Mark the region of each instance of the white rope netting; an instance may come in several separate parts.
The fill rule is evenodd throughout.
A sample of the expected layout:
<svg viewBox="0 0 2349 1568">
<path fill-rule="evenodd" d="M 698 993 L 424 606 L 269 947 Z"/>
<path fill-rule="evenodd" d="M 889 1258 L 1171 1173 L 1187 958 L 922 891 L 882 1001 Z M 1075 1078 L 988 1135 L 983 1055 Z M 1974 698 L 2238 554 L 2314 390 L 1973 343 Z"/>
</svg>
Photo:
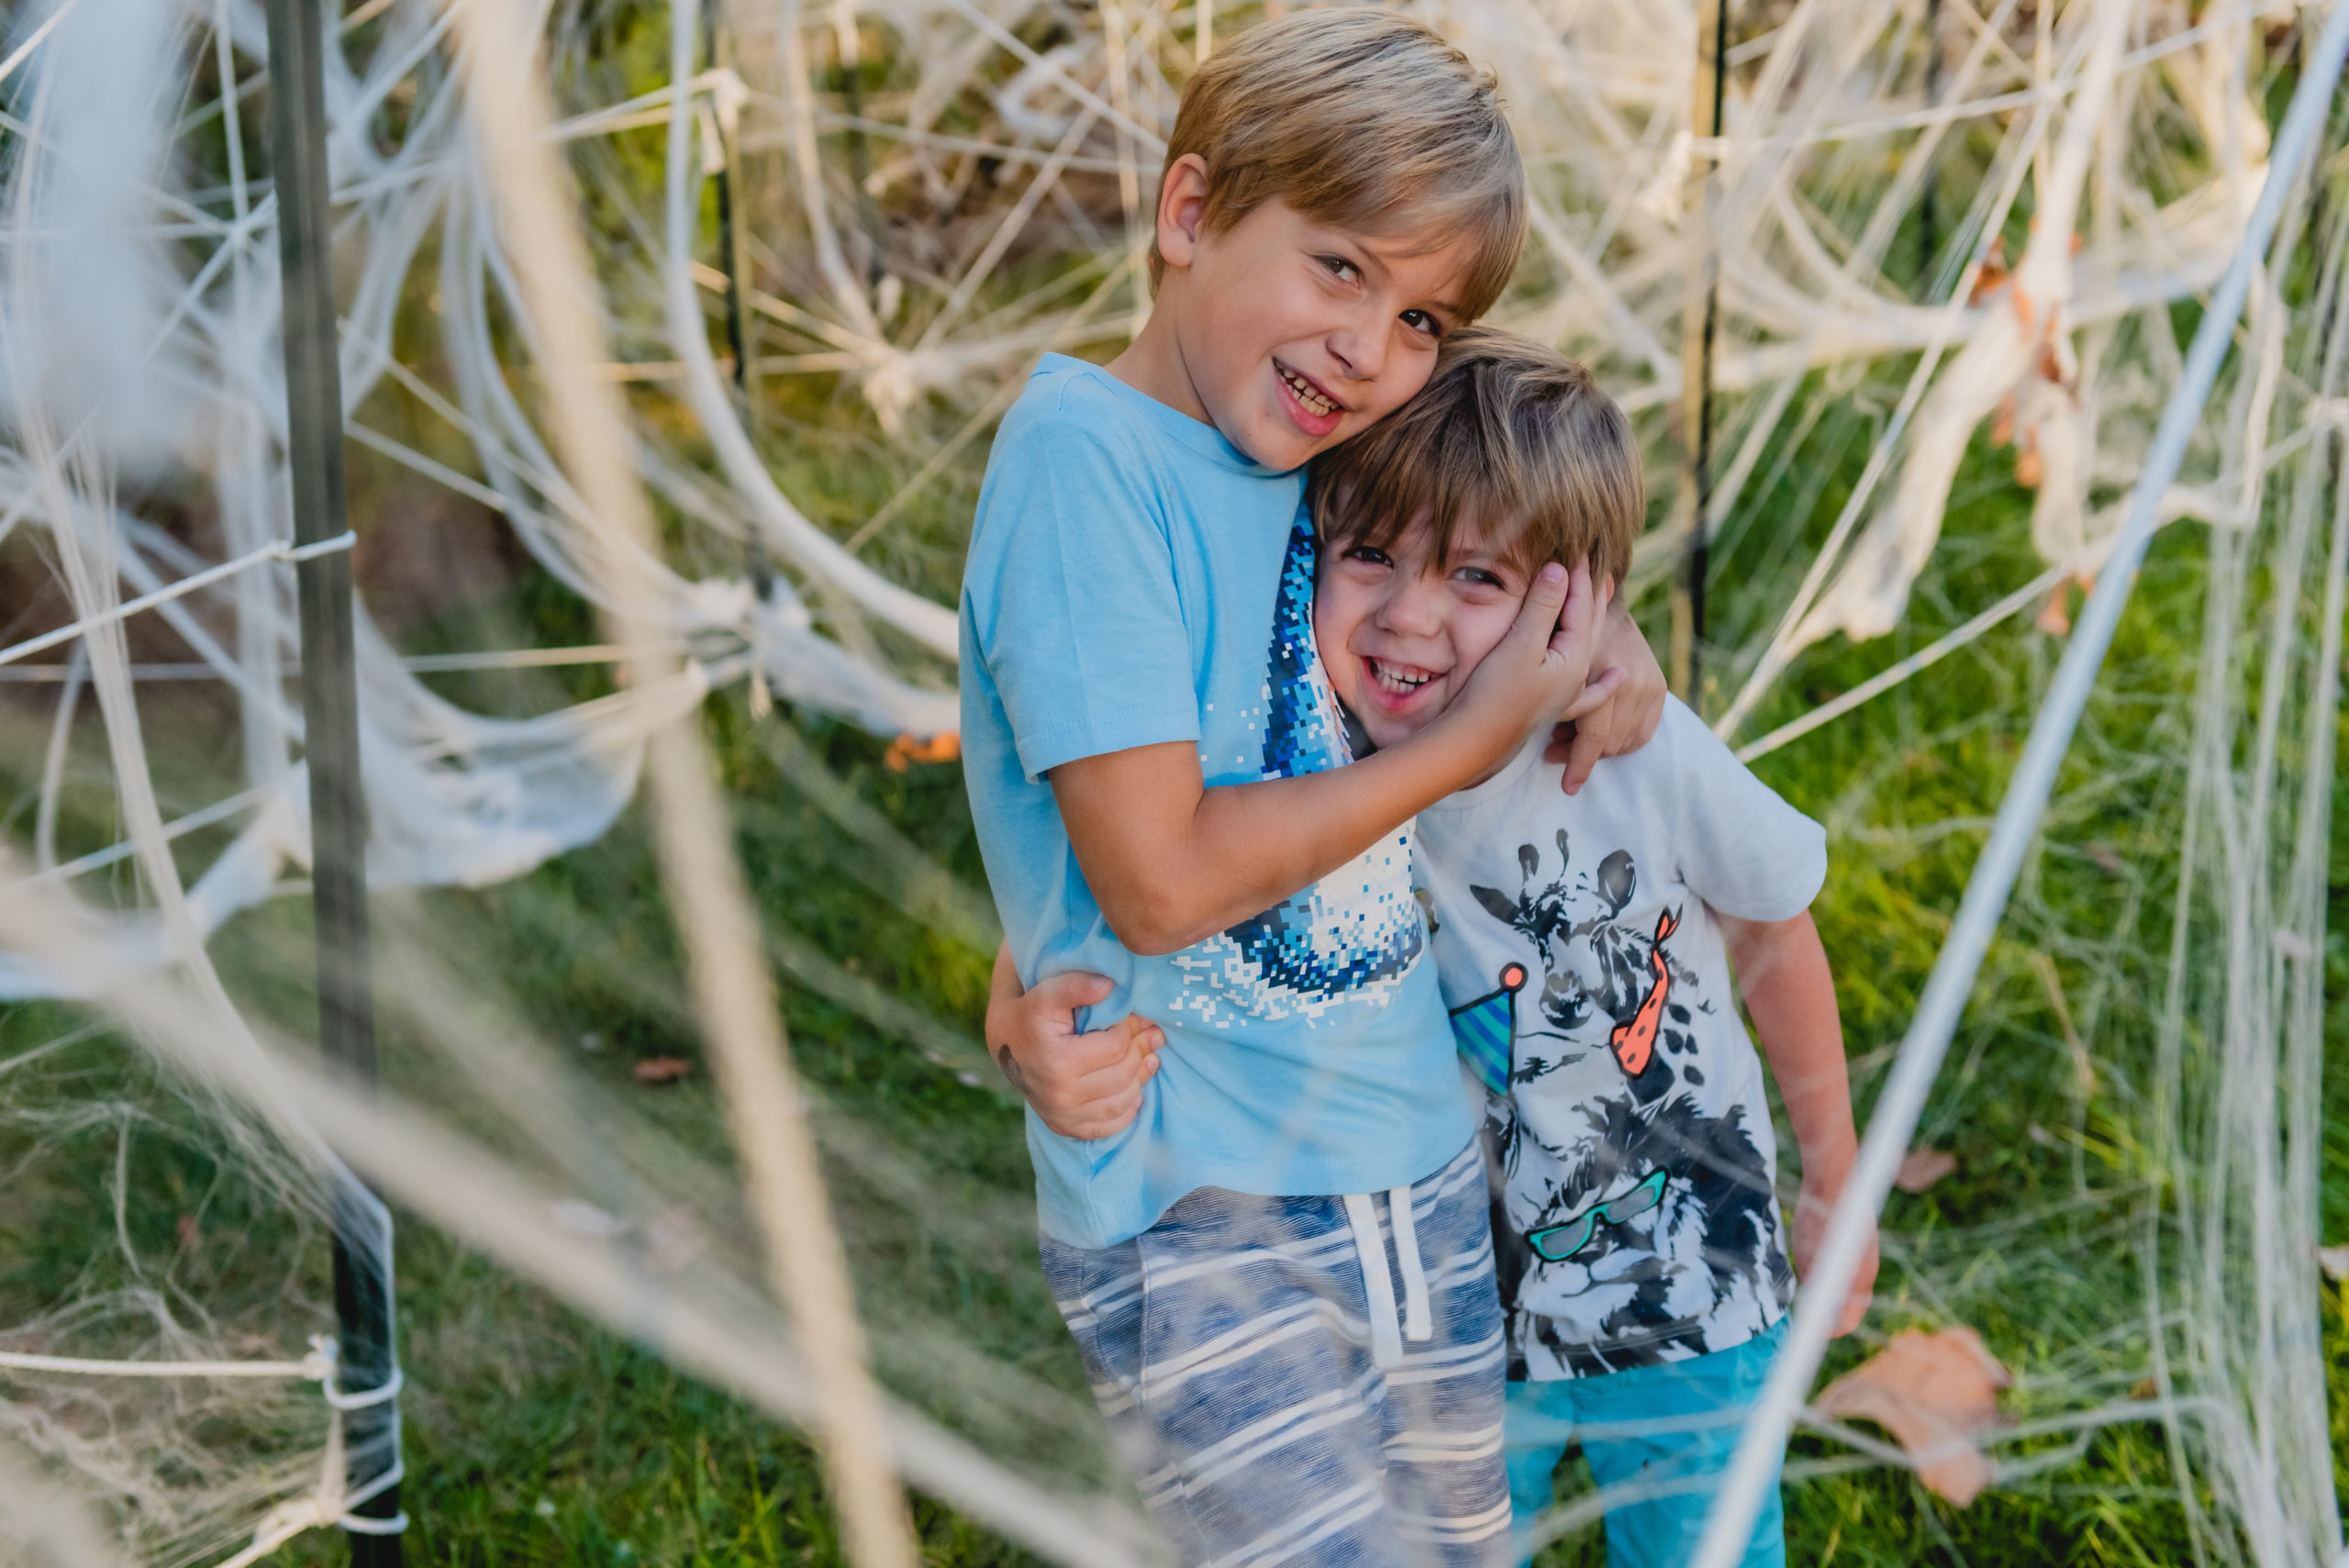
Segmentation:
<svg viewBox="0 0 2349 1568">
<path fill-rule="evenodd" d="M 798 738 L 818 717 L 925 756 L 956 726 L 952 600 L 984 439 L 1041 351 L 1114 350 L 1147 319 L 1147 223 L 1163 138 L 1183 81 L 1215 39 L 1251 23 L 1213 2 L 366 0 L 335 23 L 326 61 L 346 435 L 379 473 L 441 490 L 509 537 L 551 593 L 603 619 L 601 640 L 408 653 L 369 619 L 362 570 L 359 676 L 381 995 L 417 1061 L 378 1100 L 324 1075 L 257 976 L 275 899 L 306 889 L 298 660 L 273 195 L 265 178 L 266 46 L 253 0 L 43 0 L 0 21 L 0 721 L 21 806 L 0 869 L 0 998 L 57 1029 L 0 1059 L 0 1144 L 30 1190 L 105 1194 L 112 1233 L 64 1295 L 0 1322 L 0 1493 L 28 1547 L 63 1561 L 243 1562 L 301 1529 L 334 1524 L 348 1496 L 318 1262 L 343 1162 L 404 1207 L 674 1363 L 822 1435 L 840 1486 L 859 1452 L 1041 1555 L 1135 1562 L 1152 1552 L 1082 1395 L 921 1302 L 874 1311 L 861 1329 L 890 1403 L 834 1373 L 865 1355 L 852 1318 L 826 1342 L 791 1220 L 828 1237 L 820 1195 L 684 1137 L 554 1045 L 552 1022 L 470 961 L 461 914 L 429 891 L 505 884 L 614 830 L 646 772 L 689 979 L 626 980 L 701 1029 L 738 1116 L 762 1093 L 808 1106 L 836 1179 L 1006 1272 L 1031 1265 L 1032 1214 L 825 1103 L 737 1064 L 782 1057 L 758 958 L 949 1072 L 996 1082 L 960 1029 L 748 909 L 698 751 L 662 751 L 715 695 L 758 730 L 757 744 L 819 828 L 852 849 L 843 873 L 936 933 L 980 954 L 996 929 L 984 897 L 917 849 Z M 1719 136 L 1691 110 L 1705 0 L 1430 0 L 1410 6 L 1501 79 L 1534 179 L 1532 239 L 1499 319 L 1585 358 L 1635 415 L 1660 499 L 1687 495 L 1684 326 L 1717 277 L 1706 517 L 1721 586 L 1703 664 L 1706 708 L 1742 756 L 1835 739 L 1959 674 L 1987 696 L 1966 728 L 1908 736 L 1907 754 L 1976 752 L 2032 731 L 2048 681 L 2030 615 L 2060 634 L 2076 584 L 2104 573 L 2158 426 L 2186 375 L 2187 335 L 2234 261 L 2271 178 L 2287 182 L 2274 242 L 2248 253 L 2247 305 L 2209 396 L 2187 409 L 2182 464 L 2145 500 L 2168 560 L 2163 607 L 2192 618 L 2126 638 L 2047 814 L 2002 927 L 2065 1018 L 2042 1080 L 2109 1178 L 1963 1236 L 1887 1232 L 1904 1311 L 1954 1321 L 2008 1297 L 2020 1418 L 1983 1436 L 1993 1486 L 2026 1486 L 2076 1462 L 2096 1433 L 2143 1422 L 2162 1435 L 2198 1562 L 2332 1563 L 2340 1552 L 2316 1277 L 2328 854 L 2349 495 L 2340 475 L 2349 434 L 2343 129 L 2331 102 L 2271 176 L 2279 109 L 2317 60 L 2336 6 L 2244 0 L 1750 0 L 1733 8 Z M 227 1258 L 195 1270 L 134 1217 L 143 1148 L 202 1151 L 212 1196 L 244 1229 Z M 1965 809 L 1921 818 L 1870 762 L 1828 813 L 1839 859 L 1908 860 L 1987 824 L 1997 790 Z M 2108 929 L 2068 929 L 2040 865 L 2050 846 L 2111 830 L 2110 813 L 2143 813 Z M 451 673 L 615 672 L 607 686 L 545 685 L 533 712 L 476 711 L 443 695 Z M 1814 1411 L 1796 1480 L 1919 1457 Z M 1958 985 L 1976 1062 L 2016 1048 L 2001 974 Z M 232 762 L 172 721 L 173 695 L 201 678 L 232 695 Z M 516 215 L 562 181 L 584 260 L 516 244 Z M 1986 473 L 2028 489 L 2028 541 L 1963 534 Z M 535 36 L 551 118 L 484 102 Z M 1660 506 L 1633 587 L 1674 577 L 1688 514 Z M 2126 1289 L 2087 1303 L 2065 1295 L 2066 1247 L 2099 1249 Z M 405 517 L 356 495 L 362 567 L 399 554 Z M 1837 692 L 1802 684 L 1820 658 L 1882 639 L 1894 648 Z M 859 1562 L 899 1560 L 886 1496 L 849 1530 Z M 140 1049 L 94 1087 L 75 1053 L 99 1029 Z M 112 837 L 72 853 L 75 792 L 105 795 Z M 62 1486 L 110 1521 L 103 1536 L 29 1494 Z M 2007 549 L 2028 570 L 1953 570 Z M 1605 1498 L 1573 1505 L 1552 1529 L 1586 1526 Z"/>
</svg>

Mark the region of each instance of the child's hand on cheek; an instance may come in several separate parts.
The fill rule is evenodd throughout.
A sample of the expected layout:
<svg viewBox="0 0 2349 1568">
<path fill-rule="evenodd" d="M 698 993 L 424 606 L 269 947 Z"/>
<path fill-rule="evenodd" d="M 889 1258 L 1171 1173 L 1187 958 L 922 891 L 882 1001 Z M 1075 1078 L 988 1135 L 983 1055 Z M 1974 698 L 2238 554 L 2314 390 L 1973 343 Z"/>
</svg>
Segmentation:
<svg viewBox="0 0 2349 1568">
<path fill-rule="evenodd" d="M 1437 722 L 1479 756 L 1496 764 L 1512 755 L 1531 733 L 1559 721 L 1583 694 L 1596 651 L 1604 609 L 1586 562 L 1578 562 L 1571 571 L 1553 562 L 1539 572 L 1511 628 L 1469 677 L 1459 701 Z"/>
<path fill-rule="evenodd" d="M 1635 623 L 1620 604 L 1611 604 L 1606 616 L 1596 660 L 1598 666 L 1580 697 L 1561 721 L 1545 753 L 1545 761 L 1563 765 L 1562 787 L 1570 795 L 1578 792 L 1600 759 L 1629 754 L 1645 745 L 1660 725 L 1668 687 L 1657 659 Z"/>
</svg>

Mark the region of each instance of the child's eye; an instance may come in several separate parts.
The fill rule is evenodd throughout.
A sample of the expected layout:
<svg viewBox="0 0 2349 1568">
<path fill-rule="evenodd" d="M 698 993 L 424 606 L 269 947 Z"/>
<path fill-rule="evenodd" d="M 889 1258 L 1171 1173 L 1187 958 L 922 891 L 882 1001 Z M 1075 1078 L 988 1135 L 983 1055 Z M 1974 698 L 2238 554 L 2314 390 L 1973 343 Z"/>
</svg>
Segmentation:
<svg viewBox="0 0 2349 1568">
<path fill-rule="evenodd" d="M 1347 549 L 1343 553 L 1343 559 L 1359 562 L 1375 566 L 1390 567 L 1393 563 L 1391 558 L 1384 552 L 1375 548 L 1358 545 Z"/>
<path fill-rule="evenodd" d="M 1506 586 L 1497 573 L 1486 569 L 1475 567 L 1464 567 L 1454 573 L 1456 579 L 1475 586 L 1499 589 Z"/>
<path fill-rule="evenodd" d="M 1431 338 L 1441 337 L 1442 326 L 1431 314 L 1424 310 L 1411 309 L 1402 313 L 1400 319 L 1414 331 L 1420 332 Z"/>
<path fill-rule="evenodd" d="M 1316 259 L 1339 281 L 1351 284 L 1359 280 L 1359 269 L 1352 262 L 1341 257 L 1334 255 L 1324 255 Z"/>
</svg>

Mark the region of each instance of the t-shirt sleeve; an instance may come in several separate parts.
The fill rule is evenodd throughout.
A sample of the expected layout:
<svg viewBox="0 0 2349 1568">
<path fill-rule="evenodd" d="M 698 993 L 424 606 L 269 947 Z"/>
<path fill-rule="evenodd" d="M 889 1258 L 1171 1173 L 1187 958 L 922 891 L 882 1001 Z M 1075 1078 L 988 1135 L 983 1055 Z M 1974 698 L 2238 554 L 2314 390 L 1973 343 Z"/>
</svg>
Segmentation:
<svg viewBox="0 0 2349 1568">
<path fill-rule="evenodd" d="M 1680 795 L 1679 845 L 1683 877 L 1688 886 L 1715 911 L 1733 917 L 1760 921 L 1787 920 L 1809 907 L 1823 884 L 1827 864 L 1825 836 L 1822 827 L 1789 805 L 1760 780 L 1689 710 L 1675 701 L 1667 703 L 1665 720 Z"/>
<path fill-rule="evenodd" d="M 1197 740 L 1200 730 L 1190 642 L 1167 533 L 1138 453 L 1119 450 L 1115 433 L 1064 405 L 1008 431 L 992 455 L 965 579 L 965 606 L 982 659 L 1000 697 L 1022 770 L 1031 781 L 1072 760 L 1168 741 Z"/>
</svg>

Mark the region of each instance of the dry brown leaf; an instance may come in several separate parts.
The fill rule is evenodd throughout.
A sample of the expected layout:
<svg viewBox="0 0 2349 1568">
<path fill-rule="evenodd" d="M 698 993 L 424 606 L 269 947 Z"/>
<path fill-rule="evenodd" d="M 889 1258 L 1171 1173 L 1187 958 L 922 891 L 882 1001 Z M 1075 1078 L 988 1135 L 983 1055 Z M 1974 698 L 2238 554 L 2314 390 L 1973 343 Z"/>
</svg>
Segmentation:
<svg viewBox="0 0 2349 1568">
<path fill-rule="evenodd" d="M 958 732 L 949 731 L 923 740 L 918 740 L 909 733 L 901 734 L 892 741 L 884 757 L 884 762 L 891 771 L 904 773 L 914 763 L 926 763 L 953 761 L 961 756 Z"/>
<path fill-rule="evenodd" d="M 1904 1192 L 1921 1193 L 1955 1171 L 1959 1162 L 1954 1154 L 1944 1151 L 1912 1149 L 1904 1157 L 1895 1177 L 1895 1185 Z"/>
<path fill-rule="evenodd" d="M 1960 1326 L 1933 1332 L 1911 1329 L 1897 1334 L 1877 1355 L 1829 1385 L 1815 1403 L 1828 1416 L 1873 1420 L 1889 1431 L 1916 1462 L 1920 1477 L 1934 1493 L 1961 1507 L 1970 1504 L 1988 1484 L 1991 1466 L 1973 1440 L 1998 1423 L 1997 1393 L 2013 1381 L 1971 1328 Z"/>
<path fill-rule="evenodd" d="M 693 1064 L 685 1059 L 663 1056 L 639 1061 L 633 1067 L 633 1076 L 641 1084 L 656 1085 L 674 1084 L 688 1075 L 693 1071 Z"/>
</svg>

